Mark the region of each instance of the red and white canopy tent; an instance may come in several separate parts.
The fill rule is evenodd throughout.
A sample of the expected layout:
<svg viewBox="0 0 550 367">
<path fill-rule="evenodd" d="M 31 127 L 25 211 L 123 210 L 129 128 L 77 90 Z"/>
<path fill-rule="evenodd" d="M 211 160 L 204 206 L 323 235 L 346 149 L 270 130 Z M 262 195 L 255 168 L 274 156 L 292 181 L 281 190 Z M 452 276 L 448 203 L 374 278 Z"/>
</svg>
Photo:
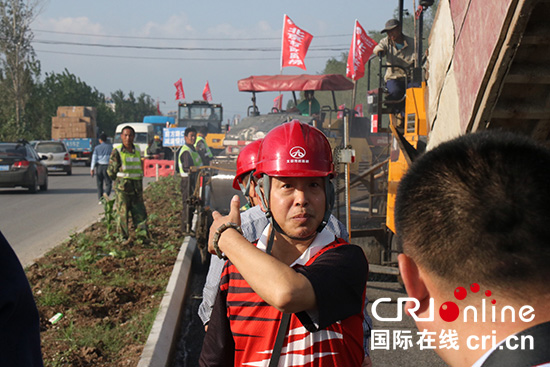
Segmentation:
<svg viewBox="0 0 550 367">
<path fill-rule="evenodd" d="M 255 92 L 275 92 L 292 91 L 295 103 L 297 104 L 295 91 L 305 91 L 309 90 L 318 91 L 331 91 L 335 110 L 337 110 L 338 106 L 335 98 L 334 91 L 350 90 L 354 88 L 354 84 L 344 76 L 339 74 L 313 75 L 301 74 L 303 75 L 270 75 L 252 76 L 238 81 L 238 87 L 239 91 L 248 92 L 252 92 L 253 96 L 252 101 L 256 110 L 255 97 Z"/>
</svg>

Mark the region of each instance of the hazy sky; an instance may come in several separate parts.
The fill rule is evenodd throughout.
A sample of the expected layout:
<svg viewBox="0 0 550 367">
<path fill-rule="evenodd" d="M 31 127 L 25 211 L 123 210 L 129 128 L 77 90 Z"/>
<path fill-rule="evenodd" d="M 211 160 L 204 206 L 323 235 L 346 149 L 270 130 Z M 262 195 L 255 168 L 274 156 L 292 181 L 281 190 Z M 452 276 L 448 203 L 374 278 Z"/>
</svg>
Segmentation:
<svg viewBox="0 0 550 367">
<path fill-rule="evenodd" d="M 115 90 L 132 91 L 137 95 L 145 93 L 160 101 L 161 112 L 176 110 L 174 82 L 182 78 L 187 101 L 200 99 L 205 82 L 209 80 L 214 102 L 223 103 L 225 120 L 237 114 L 245 117 L 251 94 L 237 91 L 237 81 L 248 76 L 280 73 L 280 50 L 283 15 L 287 14 L 297 25 L 314 36 L 306 60 L 307 71 L 294 67 L 283 68 L 283 74 L 317 74 L 322 71 L 328 58 L 337 57 L 349 49 L 355 18 L 367 30 L 381 30 L 398 5 L 398 0 L 384 0 L 292 1 L 288 0 L 264 1 L 237 0 L 233 1 L 188 1 L 98 0 L 90 1 L 68 0 L 50 0 L 43 3 L 42 10 L 32 25 L 34 36 L 34 47 L 42 66 L 42 77 L 48 72 L 62 73 L 65 68 L 91 86 L 108 95 Z M 266 93 L 257 96 L 261 112 L 268 112 L 276 94 Z M 412 0 L 405 0 L 405 8 L 413 8 Z M 196 48 L 209 48 L 215 50 L 196 50 Z M 284 104 L 289 96 L 285 95 Z"/>
</svg>

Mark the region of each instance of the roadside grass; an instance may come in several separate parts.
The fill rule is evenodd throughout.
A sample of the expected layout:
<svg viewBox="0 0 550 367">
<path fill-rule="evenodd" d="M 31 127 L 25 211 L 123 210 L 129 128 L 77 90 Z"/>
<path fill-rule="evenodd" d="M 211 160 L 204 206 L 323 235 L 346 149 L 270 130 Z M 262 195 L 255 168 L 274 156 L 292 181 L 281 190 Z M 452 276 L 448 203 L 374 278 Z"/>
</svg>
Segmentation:
<svg viewBox="0 0 550 367">
<path fill-rule="evenodd" d="M 50 287 L 48 287 L 42 291 L 36 299 L 37 305 L 41 306 L 45 306 L 52 307 L 61 306 L 67 303 L 70 299 L 69 295 L 62 291 L 58 289 L 53 289 Z"/>
<path fill-rule="evenodd" d="M 151 328 L 183 239 L 180 229 L 181 199 L 178 177 L 167 177 L 149 185 L 144 194 L 145 202 L 148 212 L 148 224 L 151 242 L 146 244 L 135 239 L 133 245 L 124 246 L 114 224 L 116 217 L 111 201 L 106 202 L 103 220 L 93 224 L 83 232 L 71 235 L 69 240 L 54 249 L 27 269 L 27 276 L 31 285 L 40 314 L 42 347 L 45 366 L 135 366 Z M 48 320 L 58 312 L 64 314 L 59 322 L 52 324 Z"/>
</svg>

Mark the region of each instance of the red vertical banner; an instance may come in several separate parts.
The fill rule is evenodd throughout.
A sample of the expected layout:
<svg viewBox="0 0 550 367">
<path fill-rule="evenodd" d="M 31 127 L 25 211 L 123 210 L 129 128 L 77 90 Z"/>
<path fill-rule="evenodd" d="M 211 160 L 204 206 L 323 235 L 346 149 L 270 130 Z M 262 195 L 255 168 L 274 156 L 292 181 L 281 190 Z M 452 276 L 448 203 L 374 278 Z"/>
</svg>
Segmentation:
<svg viewBox="0 0 550 367">
<path fill-rule="evenodd" d="M 157 101 L 156 108 L 157 106 L 157 115 L 162 115 L 162 113 L 160 109 L 160 101 Z"/>
<path fill-rule="evenodd" d="M 176 100 L 185 99 L 185 95 L 184 93 L 182 79 L 180 78 L 174 85 L 176 88 L 175 98 Z"/>
<path fill-rule="evenodd" d="M 284 95 L 280 94 L 273 100 L 273 108 L 275 108 L 279 111 L 281 111 L 282 110 L 282 106 L 283 96 Z"/>
<path fill-rule="evenodd" d="M 203 90 L 202 97 L 203 95 L 203 100 L 210 102 L 212 101 L 212 96 L 209 84 L 208 80 Z"/>
<path fill-rule="evenodd" d="M 378 114 L 374 114 L 372 115 L 371 116 L 371 133 L 378 133 Z"/>
<path fill-rule="evenodd" d="M 281 71 L 283 67 L 294 66 L 307 70 L 306 68 L 304 60 L 313 37 L 312 35 L 296 26 L 292 20 L 285 14 L 284 17 L 284 22 L 282 36 Z"/>
<path fill-rule="evenodd" d="M 354 109 L 357 113 L 356 116 L 359 117 L 364 117 L 363 110 L 363 104 L 359 104 L 357 105 L 356 105 Z"/>
<path fill-rule="evenodd" d="M 377 44 L 373 39 L 369 37 L 357 20 L 356 20 L 351 44 L 346 67 L 346 76 L 353 80 L 357 80 L 363 77 L 365 72 L 365 65 L 372 53 L 374 48 Z"/>
</svg>

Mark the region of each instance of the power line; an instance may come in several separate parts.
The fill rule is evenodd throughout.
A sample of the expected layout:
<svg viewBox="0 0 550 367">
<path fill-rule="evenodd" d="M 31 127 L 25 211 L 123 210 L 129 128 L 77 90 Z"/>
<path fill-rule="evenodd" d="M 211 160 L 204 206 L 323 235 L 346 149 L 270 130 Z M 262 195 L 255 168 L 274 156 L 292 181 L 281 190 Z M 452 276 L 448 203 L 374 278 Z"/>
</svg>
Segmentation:
<svg viewBox="0 0 550 367">
<path fill-rule="evenodd" d="M 56 54 L 71 55 L 77 56 L 96 57 L 100 57 L 120 59 L 131 59 L 156 60 L 179 61 L 251 61 L 274 60 L 280 60 L 280 57 L 254 58 L 218 58 L 220 57 L 212 58 L 189 58 L 167 57 L 158 57 L 136 56 L 109 55 L 101 54 L 73 53 L 75 52 L 64 52 L 41 50 L 35 50 L 36 52 Z M 327 59 L 335 56 L 321 55 L 323 56 L 317 55 L 319 56 L 308 56 L 307 59 Z"/>
<path fill-rule="evenodd" d="M 81 42 L 71 42 L 47 40 L 32 40 L 33 43 L 56 45 L 86 46 L 93 47 L 116 48 L 142 49 L 161 50 L 193 51 L 241 51 L 256 52 L 275 51 L 279 51 L 281 47 L 266 47 L 254 48 L 232 47 L 186 47 L 164 46 L 146 46 L 134 45 L 112 44 L 85 43 Z M 350 47 L 348 46 L 342 46 L 335 45 L 331 46 L 322 46 L 312 47 L 311 50 L 334 51 L 346 51 L 341 47 Z"/>
<path fill-rule="evenodd" d="M 112 35 L 97 34 L 68 32 L 45 30 L 36 29 L 34 32 L 50 33 L 55 34 L 61 34 L 81 36 L 86 36 L 108 38 L 138 39 L 153 40 L 167 40 L 190 41 L 252 41 L 259 40 L 263 41 L 268 40 L 280 40 L 280 37 L 252 38 L 188 38 L 166 37 L 154 37 L 134 36 Z M 338 34 L 334 35 L 328 35 L 314 36 L 314 38 L 328 38 L 347 37 L 351 37 L 351 34 Z"/>
</svg>

